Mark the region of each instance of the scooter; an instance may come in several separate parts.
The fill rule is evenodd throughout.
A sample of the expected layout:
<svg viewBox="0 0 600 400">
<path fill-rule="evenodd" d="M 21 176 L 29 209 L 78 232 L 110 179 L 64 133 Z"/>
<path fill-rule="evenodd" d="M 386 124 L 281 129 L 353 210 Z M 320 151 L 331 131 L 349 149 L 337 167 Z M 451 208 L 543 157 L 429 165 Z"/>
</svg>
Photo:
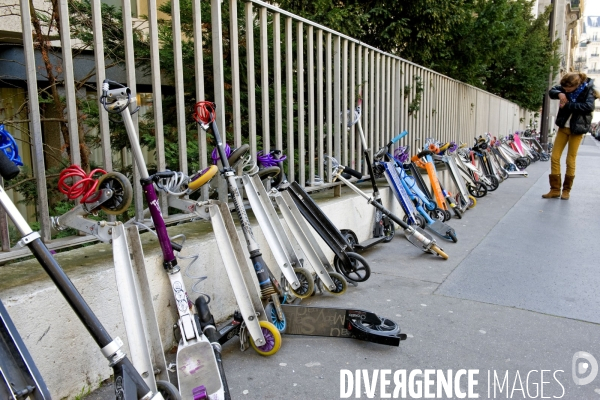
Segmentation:
<svg viewBox="0 0 600 400">
<path fill-rule="evenodd" d="M 332 173 L 335 178 L 339 180 L 356 193 L 367 200 L 367 203 L 372 205 L 397 224 L 403 229 L 404 234 L 408 241 L 425 252 L 438 255 L 446 261 L 449 256 L 437 245 L 435 240 L 426 232 L 419 227 L 411 226 L 385 208 L 382 204 L 378 202 L 372 197 L 365 193 L 347 179 L 342 176 L 343 173 L 360 174 L 359 172 L 344 166 L 334 164 Z"/>
<path fill-rule="evenodd" d="M 341 231 L 354 250 L 361 251 L 371 247 L 382 242 L 387 243 L 391 241 L 395 234 L 395 227 L 392 221 L 378 209 L 376 209 L 373 231 L 373 236 L 365 241 L 359 243 L 356 234 L 348 228 Z M 359 98 L 358 103 L 355 109 L 353 117 L 348 119 L 347 129 L 350 129 L 353 125 L 357 125 L 361 140 L 365 162 L 367 166 L 373 190 L 373 199 L 381 205 L 381 200 L 369 154 L 369 150 L 360 120 L 362 99 Z M 355 173 L 353 175 L 360 179 L 363 177 Z"/>
<path fill-rule="evenodd" d="M 42 241 L 39 233 L 33 231 L 6 193 L 0 186 L 0 205 L 11 219 L 22 237 L 18 245 L 28 247 L 68 302 L 70 306 L 84 325 L 109 362 L 110 366 L 113 370 L 114 378 L 115 398 L 129 400 L 139 399 L 148 400 L 157 400 L 165 398 L 161 392 L 165 394 L 167 399 L 179 399 L 177 390 L 168 382 L 161 388 L 151 389 L 122 350 L 123 343 L 119 337 L 112 338 L 106 329 L 101 323 Z M 8 158 L 4 152 L 0 152 L 0 174 L 3 178 L 8 180 L 18 176 L 19 168 Z M 4 382 L 0 382 L 1 388 Z M 37 383 L 41 385 L 41 380 Z"/>
<path fill-rule="evenodd" d="M 188 295 L 183 281 L 183 277 L 174 252 L 174 247 L 166 229 L 166 225 L 163 218 L 154 184 L 163 177 L 172 177 L 174 173 L 163 174 L 159 172 L 153 175 L 149 175 L 134 127 L 129 107 L 132 103 L 131 92 L 128 88 L 116 82 L 104 80 L 100 102 L 105 110 L 112 114 L 121 114 L 131 146 L 132 154 L 140 173 L 140 182 L 148 204 L 163 256 L 163 266 L 169 278 L 175 301 L 179 318 L 177 323 L 181 337 L 177 351 L 176 362 L 180 394 L 186 399 L 206 398 L 225 399 L 229 397 L 226 381 L 220 361 L 220 347 L 213 346 L 208 338 L 198 328 Z M 204 182 L 207 177 L 199 177 Z M 272 348 L 279 344 L 275 341 Z M 264 342 L 258 345 L 266 345 Z"/>
<path fill-rule="evenodd" d="M 268 273 L 264 277 L 268 282 L 261 280 L 261 274 L 264 270 L 268 270 L 262 259 L 257 245 L 253 237 L 248 218 L 243 207 L 239 193 L 235 184 L 235 174 L 230 168 L 222 146 L 222 141 L 215 121 L 216 107 L 214 103 L 206 101 L 196 102 L 194 118 L 204 130 L 210 129 L 215 139 L 223 167 L 224 175 L 228 182 L 229 189 L 247 241 L 249 245 L 249 252 L 255 268 L 264 299 L 267 295 L 271 296 L 277 317 L 281 321 L 286 321 L 285 334 L 339 337 L 348 337 L 387 345 L 398 346 L 401 340 L 406 340 L 406 335 L 400 333 L 400 329 L 394 322 L 367 311 L 352 309 L 340 309 L 320 307 L 308 307 L 280 303 L 276 289 L 277 281 Z M 310 315 L 313 321 L 315 316 L 324 317 L 318 324 L 314 324 L 314 328 L 307 331 L 304 318 Z M 226 341 L 231 337 L 224 335 L 229 326 L 218 331 L 222 334 L 220 343 Z"/>
<path fill-rule="evenodd" d="M 406 222 L 410 225 L 418 224 L 422 228 L 426 228 L 446 239 L 457 242 L 457 238 L 454 229 L 440 220 L 431 218 L 423 207 L 423 203 L 419 197 L 415 194 L 407 182 L 408 176 L 402 167 L 399 167 L 389 152 L 385 153 L 387 161 L 382 160 L 377 162 L 377 168 L 382 169 L 389 184 L 392 189 L 395 196 L 401 205 L 405 213 Z M 378 156 L 386 149 L 388 149 L 396 142 L 408 132 L 404 132 L 392 140 L 377 153 Z M 379 157 L 374 158 L 378 161 Z M 417 221 L 416 217 L 420 218 Z"/>
</svg>

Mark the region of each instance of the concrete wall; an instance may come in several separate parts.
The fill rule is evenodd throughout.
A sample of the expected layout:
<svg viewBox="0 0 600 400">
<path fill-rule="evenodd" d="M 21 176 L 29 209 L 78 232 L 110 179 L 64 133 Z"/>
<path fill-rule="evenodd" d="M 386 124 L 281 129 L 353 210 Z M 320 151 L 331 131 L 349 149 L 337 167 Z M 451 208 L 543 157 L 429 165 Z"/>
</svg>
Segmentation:
<svg viewBox="0 0 600 400">
<path fill-rule="evenodd" d="M 55 398 L 74 398 L 83 388 L 94 387 L 112 375 L 107 362 L 75 314 L 35 260 L 29 260 L 0 268 L 0 297 L 14 321 L 52 393 Z M 56 258 L 111 335 L 120 337 L 127 343 L 113 270 L 112 247 L 108 244 L 97 244 L 91 246 L 58 254 Z M 169 228 L 169 235 L 185 234 L 187 238 L 183 255 L 201 255 L 187 272 L 192 276 L 209 276 L 198 285 L 200 290 L 211 296 L 211 310 L 219 322 L 226 320 L 237 307 L 209 222 L 193 222 Z M 168 279 L 162 267 L 162 258 L 157 240 L 148 232 L 141 236 L 153 299 L 165 352 L 174 345 L 172 329 L 176 312 Z M 353 229 L 361 242 L 371 235 L 374 208 L 366 204 L 366 200 L 345 188 L 342 197 L 332 198 L 332 191 L 312 194 L 327 215 L 339 229 Z M 254 231 L 268 265 L 279 275 L 277 268 L 259 228 L 255 225 Z M 381 188 L 384 206 L 399 216 L 404 215 L 387 188 Z M 185 276 L 185 283 L 190 298 L 195 299 L 198 295 L 191 292 L 196 280 Z M 322 248 L 332 261 L 334 255 L 319 237 Z M 190 261 L 182 259 L 179 263 L 184 271 Z M 361 184 L 365 191 L 370 192 L 370 184 Z M 351 287 L 345 296 L 353 296 Z"/>
</svg>

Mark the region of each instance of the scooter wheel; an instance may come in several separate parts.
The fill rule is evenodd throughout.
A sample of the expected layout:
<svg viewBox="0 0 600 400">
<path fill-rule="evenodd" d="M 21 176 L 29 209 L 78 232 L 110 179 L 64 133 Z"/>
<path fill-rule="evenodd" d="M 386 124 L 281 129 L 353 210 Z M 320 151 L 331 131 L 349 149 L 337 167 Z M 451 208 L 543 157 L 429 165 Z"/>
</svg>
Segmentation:
<svg viewBox="0 0 600 400">
<path fill-rule="evenodd" d="M 383 227 L 383 232 L 385 239 L 383 239 L 383 242 L 387 243 L 391 241 L 394 238 L 395 234 L 395 223 L 388 218 L 384 216 L 382 219 Z"/>
<path fill-rule="evenodd" d="M 496 190 L 499 186 L 499 182 L 498 178 L 494 175 L 487 175 L 486 178 L 490 181 L 490 185 L 486 185 L 488 190 L 488 191 L 492 191 Z"/>
<path fill-rule="evenodd" d="M 487 188 L 483 183 L 479 182 L 474 182 L 474 184 L 469 186 L 468 189 L 469 193 L 473 196 L 477 198 L 479 198 L 484 197 L 487 193 L 488 192 Z"/>
<path fill-rule="evenodd" d="M 457 208 L 459 207 L 453 207 L 452 209 L 455 215 L 458 219 L 462 219 L 462 212 Z"/>
<path fill-rule="evenodd" d="M 277 329 L 281 333 L 285 333 L 287 326 L 287 322 L 284 313 L 283 319 L 279 320 L 274 304 L 269 302 L 264 308 L 265 312 L 265 316 Z"/>
<path fill-rule="evenodd" d="M 356 322 L 360 323 L 365 329 L 370 330 L 376 332 L 385 332 L 389 334 L 395 334 L 400 332 L 400 328 L 395 322 L 384 317 L 379 317 L 381 323 L 366 323 L 363 321 L 357 321 L 357 318 L 351 318 Z"/>
<path fill-rule="evenodd" d="M 261 180 L 272 179 L 279 175 L 280 171 L 280 168 L 276 166 L 273 166 L 261 169 L 257 172 L 257 173 L 260 179 Z"/>
<path fill-rule="evenodd" d="M 294 271 L 299 281 L 300 285 L 297 289 L 289 288 L 295 296 L 301 299 L 309 298 L 314 292 L 314 280 L 311 273 L 305 268 L 301 267 L 295 267 Z"/>
<path fill-rule="evenodd" d="M 520 170 L 524 170 L 526 169 L 528 165 L 526 160 L 523 156 L 515 160 L 516 167 Z"/>
<path fill-rule="evenodd" d="M 475 197 L 471 195 L 468 196 L 469 201 L 468 208 L 471 209 L 475 207 L 477 203 L 477 201 Z"/>
<path fill-rule="evenodd" d="M 455 243 L 457 243 L 457 237 L 455 232 L 453 229 L 446 232 L 446 233 L 450 240 L 451 240 Z"/>
<path fill-rule="evenodd" d="M 449 258 L 447 254 L 440 248 L 436 245 L 432 245 L 430 249 L 434 252 L 439 256 L 445 260 L 446 260 Z"/>
<path fill-rule="evenodd" d="M 449 210 L 442 210 L 444 211 L 444 215 L 445 217 L 443 221 L 444 222 L 445 222 L 451 219 L 452 216 Z M 423 225 L 422 228 L 425 228 Z"/>
<path fill-rule="evenodd" d="M 167 381 L 157 380 L 156 384 L 158 392 L 161 394 L 164 400 L 181 400 L 182 398 L 178 390 L 174 385 Z"/>
<path fill-rule="evenodd" d="M 229 158 L 228 156 L 228 161 L 231 168 L 235 168 L 236 167 L 239 160 L 250 150 L 250 146 L 247 144 L 243 144 L 232 152 L 231 152 Z"/>
<path fill-rule="evenodd" d="M 259 354 L 263 356 L 270 356 L 276 353 L 280 349 L 282 340 L 281 335 L 277 328 L 271 322 L 263 321 L 259 321 L 260 326 L 264 337 L 267 342 L 262 346 L 257 346 L 252 338 L 250 338 L 250 343 L 253 349 Z"/>
<path fill-rule="evenodd" d="M 347 229 L 342 229 L 341 232 L 351 249 L 354 249 L 355 245 L 359 243 L 358 239 L 355 233 L 351 230 Z"/>
<path fill-rule="evenodd" d="M 110 189 L 113 193 L 112 197 L 107 201 L 100 205 L 100 207 L 106 214 L 113 215 L 120 215 L 128 209 L 133 199 L 133 192 L 131 184 L 128 179 L 124 175 L 117 172 L 113 172 L 103 175 L 98 181 L 98 190 L 105 189 Z"/>
<path fill-rule="evenodd" d="M 346 256 L 350 259 L 350 265 L 344 265 L 338 257 L 334 257 L 334 263 L 336 270 L 342 274 L 345 277 L 355 282 L 363 282 L 367 280 L 370 276 L 371 272 L 370 268 L 367 262 L 363 257 L 356 253 L 352 252 L 346 252 Z"/>
<path fill-rule="evenodd" d="M 433 219 L 438 220 L 443 222 L 445 219 L 445 215 L 444 210 L 441 209 L 437 207 L 433 210 L 429 211 L 429 216 Z"/>
<path fill-rule="evenodd" d="M 406 224 L 417 227 L 417 226 L 423 229 L 425 228 L 426 222 L 424 218 L 421 215 L 417 214 L 412 216 L 413 222 L 409 222 L 408 216 L 405 214 L 403 218 L 403 220 Z"/>
<path fill-rule="evenodd" d="M 341 274 L 334 272 L 329 272 L 329 276 L 330 276 L 335 286 L 334 290 L 329 288 L 325 285 L 323 285 L 323 288 L 328 292 L 334 295 L 340 295 L 345 293 L 348 285 L 347 282 Z"/>
</svg>

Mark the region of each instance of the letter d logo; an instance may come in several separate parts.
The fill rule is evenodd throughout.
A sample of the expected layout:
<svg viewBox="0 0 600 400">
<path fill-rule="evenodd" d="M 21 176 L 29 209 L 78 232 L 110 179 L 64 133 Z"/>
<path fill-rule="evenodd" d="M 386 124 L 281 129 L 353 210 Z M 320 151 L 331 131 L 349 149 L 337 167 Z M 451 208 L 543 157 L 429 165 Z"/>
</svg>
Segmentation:
<svg viewBox="0 0 600 400">
<path fill-rule="evenodd" d="M 598 364 L 596 359 L 592 355 L 588 353 L 583 351 L 579 351 L 573 355 L 572 364 L 572 376 L 573 380 L 576 385 L 586 385 L 593 381 L 596 377 L 598 373 Z M 588 376 L 583 378 L 578 377 L 578 375 L 582 375 L 587 372 L 590 366 L 592 367 Z M 577 361 L 580 359 L 584 359 L 588 362 L 582 362 L 578 364 Z"/>
</svg>

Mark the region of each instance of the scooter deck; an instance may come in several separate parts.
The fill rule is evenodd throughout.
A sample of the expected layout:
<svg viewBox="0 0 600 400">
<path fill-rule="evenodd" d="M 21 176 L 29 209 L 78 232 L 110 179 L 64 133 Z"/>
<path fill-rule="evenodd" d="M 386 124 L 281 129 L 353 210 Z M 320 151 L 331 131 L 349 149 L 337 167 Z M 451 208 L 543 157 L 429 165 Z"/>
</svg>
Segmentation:
<svg viewBox="0 0 600 400">
<path fill-rule="evenodd" d="M 322 307 L 287 305 L 281 304 L 282 308 L 286 317 L 287 323 L 285 334 L 297 335 L 351 338 L 392 346 L 399 346 L 401 340 L 405 340 L 407 335 L 400 333 L 400 328 L 395 325 L 390 330 L 376 329 L 382 326 L 382 319 L 373 313 L 363 310 Z"/>
<path fill-rule="evenodd" d="M 366 240 L 360 243 L 354 245 L 353 248 L 356 251 L 362 251 L 380 243 L 386 239 L 386 238 L 387 237 L 383 236 L 382 237 L 372 238 Z"/>
<path fill-rule="evenodd" d="M 443 222 L 438 220 L 435 220 L 431 223 L 426 225 L 426 228 L 430 230 L 438 235 L 447 239 L 449 239 L 447 232 L 449 231 L 453 231 L 453 228 Z"/>
<path fill-rule="evenodd" d="M 179 386 L 179 390 L 183 400 L 194 400 L 193 390 L 203 384 L 211 400 L 224 399 L 224 393 L 218 368 L 211 344 L 207 341 L 202 340 L 184 345 L 180 343 L 177 354 L 177 362 Z"/>
</svg>

